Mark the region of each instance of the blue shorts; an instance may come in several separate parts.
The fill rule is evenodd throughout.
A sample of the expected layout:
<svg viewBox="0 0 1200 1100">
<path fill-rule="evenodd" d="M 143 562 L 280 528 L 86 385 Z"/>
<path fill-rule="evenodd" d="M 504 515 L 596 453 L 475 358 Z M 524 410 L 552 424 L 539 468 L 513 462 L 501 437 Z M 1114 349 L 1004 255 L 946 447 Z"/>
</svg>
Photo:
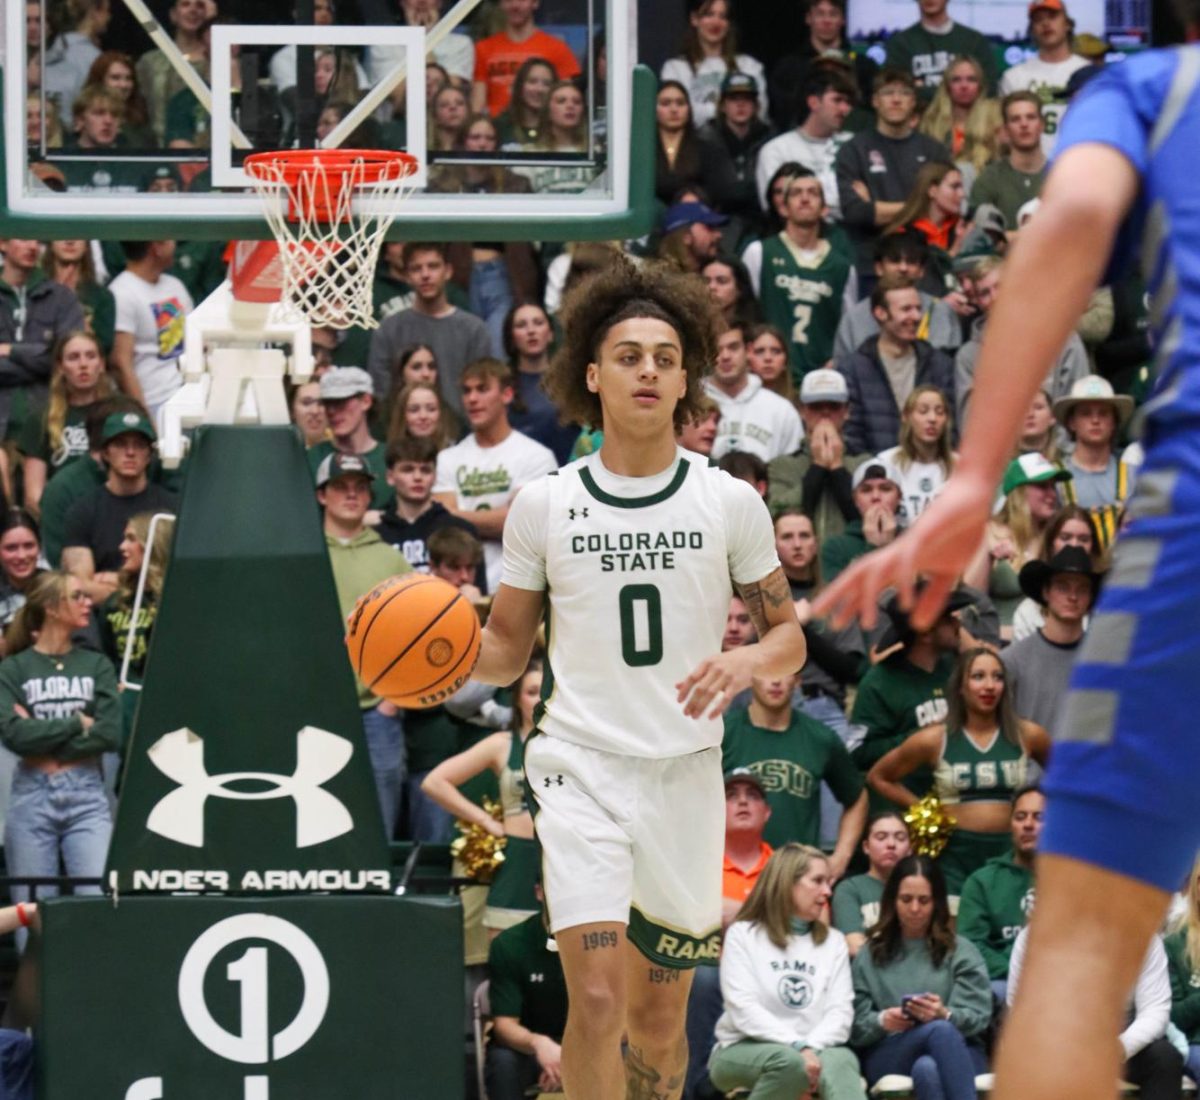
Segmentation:
<svg viewBox="0 0 1200 1100">
<path fill-rule="evenodd" d="M 1152 440 L 1128 510 L 1133 521 L 1117 542 L 1112 565 L 1076 665 L 1045 784 L 1049 807 L 1039 850 L 1082 860 L 1170 892 L 1180 888 L 1200 847 L 1200 431 L 1176 431 Z"/>
</svg>

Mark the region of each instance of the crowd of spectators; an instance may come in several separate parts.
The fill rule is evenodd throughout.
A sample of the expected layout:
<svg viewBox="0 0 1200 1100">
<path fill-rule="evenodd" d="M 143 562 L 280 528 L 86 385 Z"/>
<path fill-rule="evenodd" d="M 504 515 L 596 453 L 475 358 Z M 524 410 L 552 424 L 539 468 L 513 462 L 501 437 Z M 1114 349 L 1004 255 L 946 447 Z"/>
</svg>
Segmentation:
<svg viewBox="0 0 1200 1100">
<path fill-rule="evenodd" d="M 807 37 L 770 70 L 739 49 L 733 0 L 692 0 L 686 42 L 663 68 L 656 103 L 658 225 L 638 242 L 387 243 L 374 281 L 375 330 L 313 329 L 317 376 L 288 393 L 296 428 L 307 448 L 342 611 L 382 578 L 412 569 L 443 576 L 487 613 L 508 508 L 521 486 L 602 444 L 596 425 L 563 425 L 540 381 L 554 351 L 563 294 L 622 254 L 673 264 L 704 281 L 722 329 L 700 417 L 680 429 L 680 443 L 756 486 L 774 515 L 777 546 L 809 648 L 797 678 L 756 682 L 727 713 L 726 959 L 697 978 L 688 1027 L 694 1053 L 685 1096 L 705 1097 L 708 1049 L 716 1085 L 793 1098 L 831 1077 L 830 1095 L 859 1095 L 859 1076 L 835 1050 L 853 1044 L 867 1080 L 906 1072 L 922 1097 L 968 1098 L 1011 981 L 1009 955 L 1030 907 L 1043 799 L 1034 784 L 1056 738 L 1067 669 L 1081 641 L 1139 465 L 1129 426 L 1149 387 L 1143 296 L 1136 272 L 1098 290 L 1028 412 L 984 543 L 939 623 L 917 632 L 893 598 L 874 631 L 836 630 L 811 616 L 810 600 L 849 563 L 893 541 L 937 495 L 953 468 L 983 332 L 1011 247 L 1032 215 L 1068 100 L 1100 67 L 1076 52 L 1063 0 L 1030 3 L 1031 59 L 1004 71 L 996 44 L 955 22 L 946 0 L 914 2 L 915 25 L 890 38 L 882 66 L 848 45 L 840 0 L 807 0 Z M 109 685 L 130 635 L 138 677 L 167 560 L 145 517 L 175 507 L 176 479 L 154 460 L 154 415 L 179 387 L 184 318 L 223 278 L 222 246 L 184 242 L 7 241 L 0 241 L 0 486 L 9 509 L 0 530 L 0 617 L 10 630 L 0 671 L 0 739 L 23 759 L 5 836 L 10 872 L 36 874 L 61 855 L 72 875 L 98 875 L 109 810 L 90 785 L 72 793 L 91 819 L 54 822 L 60 849 L 21 861 L 21 833 L 46 806 L 46 775 L 67 770 L 105 776 L 128 721 Z M 588 177 L 561 157 L 597 148 L 601 77 L 536 21 L 537 0 L 500 0 L 434 50 L 427 72 L 431 150 L 553 152 L 555 167 L 445 166 L 433 186 L 460 191 L 577 190 Z M 446 844 L 458 816 L 507 837 L 515 854 L 535 844 L 521 797 L 521 757 L 541 669 L 535 664 L 509 693 L 469 687 L 442 707 L 407 713 L 361 689 L 363 724 L 389 838 Z M 50 186 L 174 189 L 205 183 L 170 164 L 141 179 L 53 159 L 56 151 L 202 147 L 206 117 L 161 53 L 104 48 L 109 0 L 73 0 L 46 30 L 44 71 L 30 70 L 29 135 Z M 493 1033 L 487 1083 L 493 1100 L 556 1084 L 565 999 L 557 957 L 545 949 L 535 857 L 524 852 L 478 918 L 491 937 Z M 316 50 L 320 124 L 332 126 L 393 58 L 378 46 L 359 54 Z M 1166 945 L 1179 1029 L 1197 1042 L 1200 926 L 1193 880 L 1183 930 Z M 960 824 L 938 860 L 911 856 L 903 811 L 932 790 Z M 174 0 L 168 18 L 177 47 L 204 74 L 214 0 Z M 1127 1043 L 1131 1072 L 1156 1099 L 1179 1068 L 1155 1041 L 1173 1038 L 1164 1015 L 1161 1032 Z M 297 50 L 286 47 L 263 61 L 278 93 L 281 141 L 295 133 Z M 107 653 L 108 673 L 43 678 L 15 665 L 87 663 Z M 399 20 L 430 26 L 442 14 L 439 0 L 403 0 Z M 754 640 L 748 614 L 734 597 L 724 646 Z M 130 584 L 150 553 L 150 601 L 133 617 Z M 379 144 L 404 141 L 397 117 L 371 121 Z M 316 0 L 317 25 L 337 22 L 332 0 Z M 503 823 L 480 809 L 485 794 L 501 799 Z"/>
</svg>

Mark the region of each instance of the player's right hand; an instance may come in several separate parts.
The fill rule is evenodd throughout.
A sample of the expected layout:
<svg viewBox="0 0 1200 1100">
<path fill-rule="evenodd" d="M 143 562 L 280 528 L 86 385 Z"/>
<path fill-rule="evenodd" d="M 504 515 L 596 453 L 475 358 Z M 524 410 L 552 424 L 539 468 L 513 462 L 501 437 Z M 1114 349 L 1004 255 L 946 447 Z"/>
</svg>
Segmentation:
<svg viewBox="0 0 1200 1100">
<path fill-rule="evenodd" d="M 952 589 L 981 546 L 993 501 L 993 486 L 980 478 L 956 472 L 909 530 L 887 546 L 859 558 L 822 592 L 813 605 L 813 617 L 830 619 L 834 629 L 841 629 L 856 618 L 868 630 L 876 625 L 880 595 L 888 588 L 897 588 L 901 607 L 910 612 L 910 620 L 916 631 L 928 629 L 938 617 Z M 930 581 L 914 604 L 914 588 L 922 576 Z"/>
</svg>

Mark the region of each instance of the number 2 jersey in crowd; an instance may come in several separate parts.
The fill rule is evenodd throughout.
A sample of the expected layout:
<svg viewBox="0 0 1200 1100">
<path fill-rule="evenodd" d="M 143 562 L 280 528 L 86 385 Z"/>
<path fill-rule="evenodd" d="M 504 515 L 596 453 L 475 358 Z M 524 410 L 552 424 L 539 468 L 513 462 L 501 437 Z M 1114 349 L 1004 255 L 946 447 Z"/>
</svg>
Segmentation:
<svg viewBox="0 0 1200 1100">
<path fill-rule="evenodd" d="M 752 486 L 708 465 L 707 457 L 677 448 L 677 459 L 662 473 L 644 478 L 619 477 L 604 468 L 599 451 L 527 485 L 514 500 L 504 527 L 503 584 L 548 594 L 548 665 L 538 727 L 544 733 L 594 749 L 637 757 L 663 758 L 696 752 L 722 744 L 723 721 L 685 717 L 675 688 L 705 659 L 720 653 L 732 585 L 759 582 L 779 566 L 770 514 Z"/>
<path fill-rule="evenodd" d="M 1040 849 L 1085 860 L 1173 892 L 1186 876 L 1200 840 L 1200 817 L 1196 811 L 1195 776 L 1200 773 L 1200 742 L 1195 725 L 1200 638 L 1196 630 L 1196 608 L 1200 603 L 1200 573 L 1196 568 L 1196 546 L 1200 544 L 1200 191 L 1200 45 L 1148 52 L 1108 69 L 1088 85 L 1067 110 L 1055 152 L 1059 159 L 1078 146 L 1099 145 L 1118 151 L 1141 177 L 1141 191 L 1114 250 L 1118 269 L 1137 256 L 1149 292 L 1157 377 L 1154 393 L 1146 405 L 1145 458 L 1127 512 L 1130 522 L 1117 542 L 1110 571 L 1074 668 L 1046 785 L 1050 805 Z"/>
</svg>

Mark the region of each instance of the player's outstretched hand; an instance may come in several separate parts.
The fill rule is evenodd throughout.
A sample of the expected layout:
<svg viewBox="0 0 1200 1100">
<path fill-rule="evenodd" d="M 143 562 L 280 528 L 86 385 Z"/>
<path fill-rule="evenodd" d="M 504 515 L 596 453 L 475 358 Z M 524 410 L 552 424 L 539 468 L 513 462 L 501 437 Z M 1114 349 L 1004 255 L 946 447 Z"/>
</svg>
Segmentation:
<svg viewBox="0 0 1200 1100">
<path fill-rule="evenodd" d="M 993 487 L 982 479 L 955 473 L 909 531 L 887 546 L 863 556 L 828 586 L 813 603 L 812 613 L 815 618 L 828 617 L 837 630 L 857 618 L 867 630 L 876 624 L 880 594 L 894 586 L 916 630 L 927 629 L 937 618 L 949 594 L 981 545 L 992 508 Z M 929 580 L 914 608 L 914 587 L 921 576 Z"/>
<path fill-rule="evenodd" d="M 712 720 L 724 713 L 736 695 L 750 686 L 755 664 L 754 645 L 733 649 L 703 660 L 685 680 L 677 684 L 677 699 L 683 706 L 686 717 L 697 718 L 705 716 Z"/>
</svg>

